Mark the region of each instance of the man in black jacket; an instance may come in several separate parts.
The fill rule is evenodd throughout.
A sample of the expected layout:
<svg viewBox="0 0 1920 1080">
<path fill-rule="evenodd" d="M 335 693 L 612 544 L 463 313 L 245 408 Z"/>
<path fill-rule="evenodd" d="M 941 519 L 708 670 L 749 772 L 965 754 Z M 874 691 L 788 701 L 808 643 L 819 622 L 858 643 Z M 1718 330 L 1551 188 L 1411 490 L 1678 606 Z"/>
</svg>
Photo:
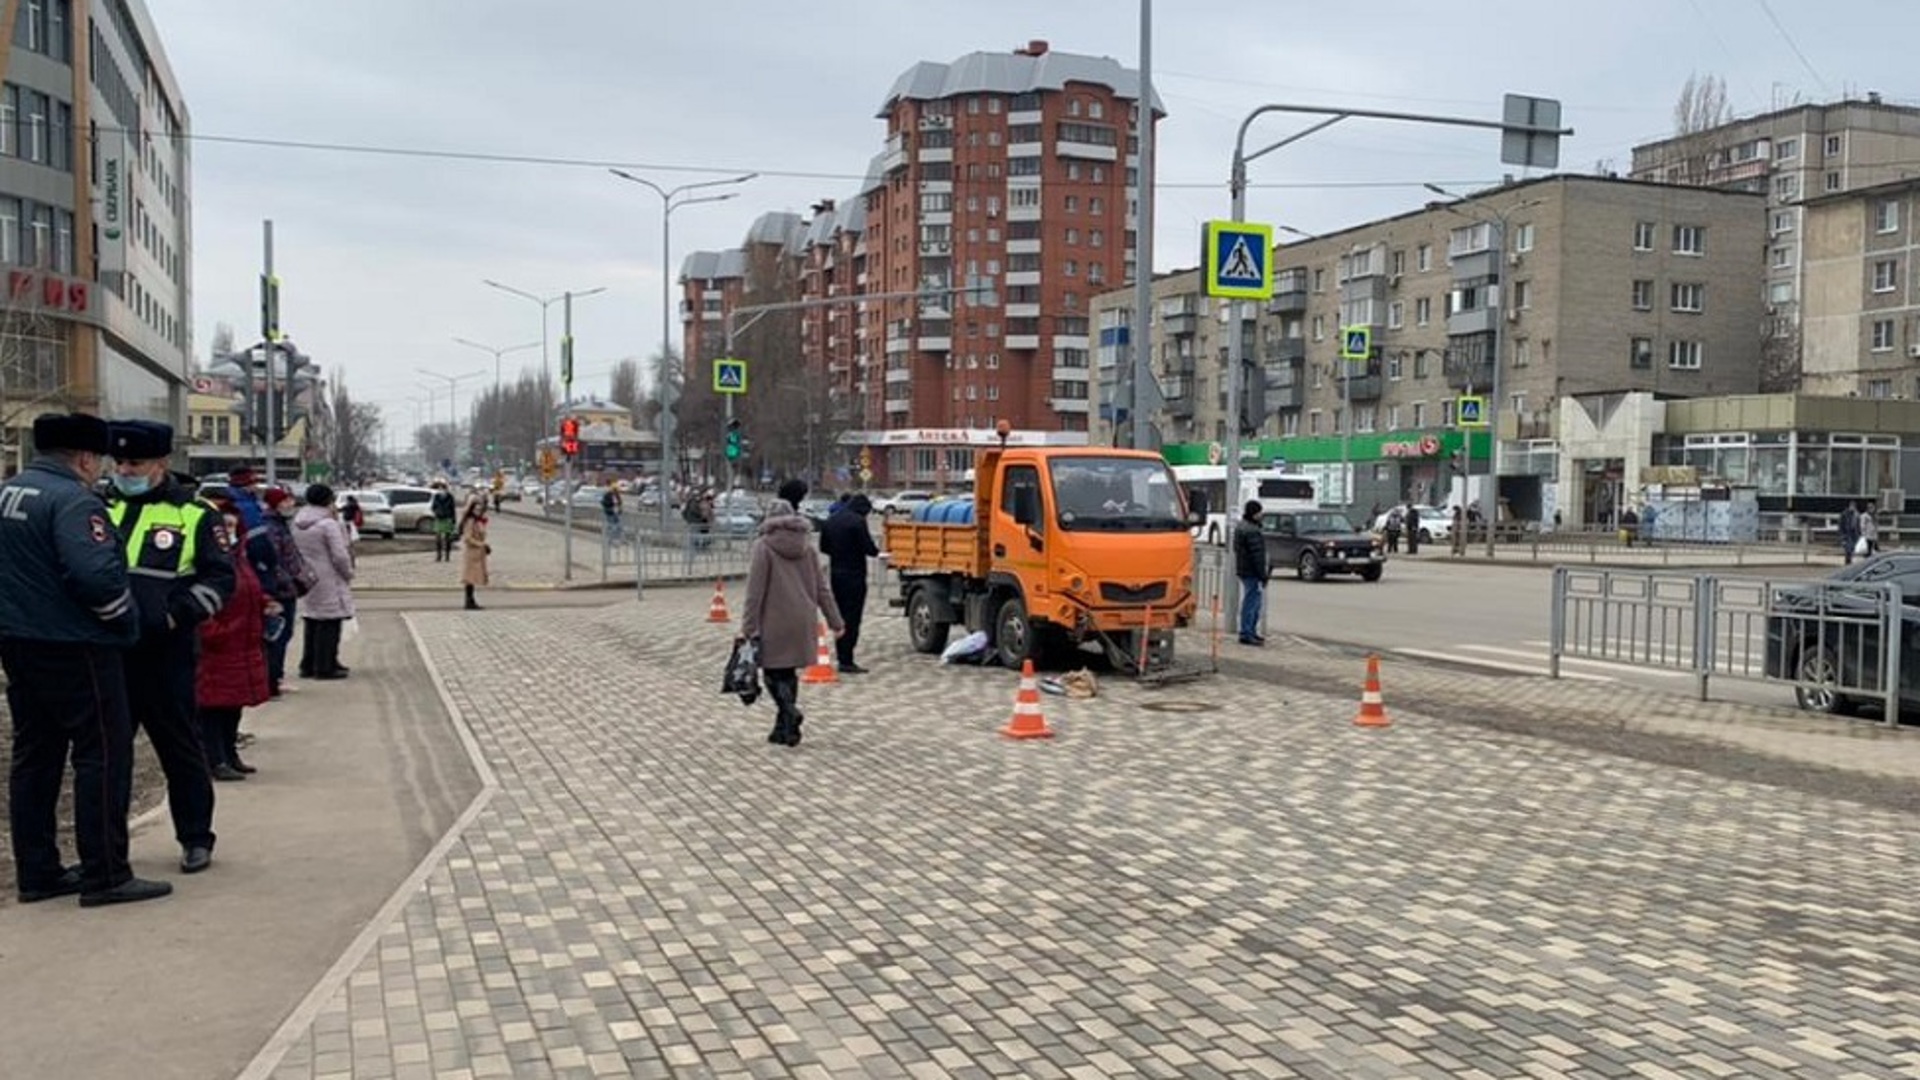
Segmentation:
<svg viewBox="0 0 1920 1080">
<path fill-rule="evenodd" d="M 166 776 L 169 807 L 177 840 L 183 849 L 182 872 L 193 873 L 208 869 L 215 840 L 212 825 L 214 806 L 212 779 L 195 714 L 198 625 L 217 614 L 236 589 L 236 573 L 230 552 L 235 540 L 227 533 L 222 515 L 209 504 L 189 495 L 172 478 L 166 465 L 173 450 L 173 428 L 161 422 L 134 421 L 111 424 L 111 453 L 115 460 L 114 485 L 120 497 L 108 511 L 118 530 L 140 614 L 140 638 L 126 658 L 127 693 L 136 726 L 144 729 Z"/>
<path fill-rule="evenodd" d="M 171 885 L 135 878 L 128 862 L 127 824 L 132 768 L 132 731 L 122 664 L 137 632 L 138 611 L 106 506 L 93 490 L 109 447 L 109 425 L 93 416 L 46 414 L 34 420 L 35 462 L 0 489 L 0 662 L 6 671 L 13 730 L 9 814 L 19 900 L 31 903 L 79 893 L 84 907 L 167 896 Z M 64 866 L 57 839 L 56 810 L 70 754 L 74 777 L 75 840 L 82 864 L 76 869 Z"/>
<path fill-rule="evenodd" d="M 1240 584 L 1242 595 L 1238 623 L 1238 640 L 1242 645 L 1258 646 L 1266 644 L 1259 632 L 1260 616 L 1263 609 L 1264 590 L 1270 574 L 1269 556 L 1261 524 L 1264 508 L 1258 500 L 1252 500 L 1245 505 L 1241 520 L 1236 523 L 1233 533 L 1235 572 Z"/>
<path fill-rule="evenodd" d="M 845 632 L 836 642 L 839 672 L 860 675 L 868 671 L 854 661 L 866 599 L 868 560 L 879 554 L 867 521 L 873 505 L 865 494 L 855 494 L 821 526 L 820 547 L 829 560 L 830 585 L 845 626 Z"/>
</svg>

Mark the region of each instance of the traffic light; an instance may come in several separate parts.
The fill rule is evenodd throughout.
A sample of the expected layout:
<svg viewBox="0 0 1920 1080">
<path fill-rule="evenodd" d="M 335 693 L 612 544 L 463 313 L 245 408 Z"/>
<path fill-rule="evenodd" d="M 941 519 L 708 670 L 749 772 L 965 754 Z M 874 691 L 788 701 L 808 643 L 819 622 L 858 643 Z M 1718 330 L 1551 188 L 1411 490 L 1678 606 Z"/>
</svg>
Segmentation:
<svg viewBox="0 0 1920 1080">
<path fill-rule="evenodd" d="M 728 420 L 724 451 L 726 458 L 730 461 L 738 460 L 742 456 L 743 448 L 740 422 L 737 418 Z"/>
<path fill-rule="evenodd" d="M 570 457 L 578 455 L 580 449 L 579 436 L 580 423 L 577 418 L 569 416 L 562 419 L 560 427 L 560 446 L 562 453 Z"/>
</svg>

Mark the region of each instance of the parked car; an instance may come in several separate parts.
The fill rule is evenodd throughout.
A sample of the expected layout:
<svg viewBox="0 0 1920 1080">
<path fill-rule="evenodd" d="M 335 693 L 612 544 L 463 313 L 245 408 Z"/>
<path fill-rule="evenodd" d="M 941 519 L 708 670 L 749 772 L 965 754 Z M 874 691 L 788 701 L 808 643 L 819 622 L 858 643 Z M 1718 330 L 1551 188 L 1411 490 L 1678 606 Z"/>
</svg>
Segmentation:
<svg viewBox="0 0 1920 1080">
<path fill-rule="evenodd" d="M 1905 597 L 1920 598 L 1920 552 L 1903 550 L 1882 554 L 1838 568 L 1824 579 L 1830 587 L 1786 586 L 1774 590 L 1767 620 L 1764 671 L 1768 677 L 1795 680 L 1795 702 L 1805 711 L 1850 716 L 1863 701 L 1838 691 L 1840 687 L 1865 688 L 1880 683 L 1877 673 L 1884 660 L 1873 596 L 1831 589 L 1831 583 L 1898 583 Z M 1920 607 L 1903 601 L 1899 692 L 1903 709 L 1920 707 Z M 1819 591 L 1826 592 L 1823 614 Z"/>
<path fill-rule="evenodd" d="M 819 497 L 809 497 L 802 500 L 797 509 L 799 514 L 808 519 L 814 532 L 819 532 L 829 516 L 829 510 L 835 500 Z"/>
<path fill-rule="evenodd" d="M 396 537 L 396 522 L 393 508 L 384 490 L 362 490 L 342 492 L 336 505 L 343 505 L 349 495 L 359 503 L 364 523 L 361 529 L 362 536 L 377 536 L 387 540 Z"/>
<path fill-rule="evenodd" d="M 715 497 L 713 528 L 714 533 L 729 533 L 735 535 L 750 535 L 755 532 L 764 516 L 764 510 L 757 499 L 750 493 L 739 489 Z"/>
<path fill-rule="evenodd" d="M 1418 538 L 1421 544 L 1450 540 L 1452 529 L 1452 509 L 1447 507 L 1419 507 L 1419 520 Z M 1377 534 L 1384 534 L 1388 520 L 1398 509 L 1404 515 L 1404 507 L 1387 509 L 1378 515 L 1371 524 L 1371 530 Z"/>
<path fill-rule="evenodd" d="M 431 501 L 434 493 L 431 488 L 400 485 L 382 485 L 377 490 L 385 495 L 392 510 L 394 527 L 401 531 L 431 533 L 434 528 L 431 507 Z"/>
<path fill-rule="evenodd" d="M 922 490 L 908 490 L 875 500 L 874 509 L 884 517 L 909 514 L 916 508 L 932 501 L 933 493 Z"/>
<path fill-rule="evenodd" d="M 1320 581 L 1329 573 L 1353 573 L 1370 582 L 1378 581 L 1383 573 L 1386 557 L 1380 539 L 1357 531 L 1343 515 L 1332 511 L 1284 510 L 1265 513 L 1262 519 L 1262 530 L 1273 570 L 1292 565 L 1302 581 Z"/>
</svg>

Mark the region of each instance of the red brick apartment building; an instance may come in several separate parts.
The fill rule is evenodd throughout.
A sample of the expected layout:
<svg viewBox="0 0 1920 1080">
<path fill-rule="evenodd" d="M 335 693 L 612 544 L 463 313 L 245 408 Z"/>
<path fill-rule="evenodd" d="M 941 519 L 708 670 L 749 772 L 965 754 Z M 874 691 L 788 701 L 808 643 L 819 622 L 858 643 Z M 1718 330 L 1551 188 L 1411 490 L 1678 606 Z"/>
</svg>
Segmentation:
<svg viewBox="0 0 1920 1080">
<path fill-rule="evenodd" d="M 1085 443 L 1093 394 L 1089 319 L 1092 297 L 1131 282 L 1138 192 L 1138 74 L 1111 59 L 1055 52 L 1038 40 L 1010 53 L 975 52 L 951 63 L 920 62 L 898 78 L 876 115 L 887 125 L 886 139 L 855 196 L 814 204 L 809 220 L 790 214 L 762 215 L 739 250 L 691 253 L 682 268 L 684 338 L 692 379 L 704 378 L 706 361 L 720 352 L 724 314 L 743 301 L 752 267 L 782 259 L 780 279 L 795 299 L 923 294 L 809 309 L 799 320 L 803 362 L 828 375 L 845 445 L 865 448 L 878 483 L 929 484 L 956 477 L 1004 418 L 1026 443 Z"/>
</svg>

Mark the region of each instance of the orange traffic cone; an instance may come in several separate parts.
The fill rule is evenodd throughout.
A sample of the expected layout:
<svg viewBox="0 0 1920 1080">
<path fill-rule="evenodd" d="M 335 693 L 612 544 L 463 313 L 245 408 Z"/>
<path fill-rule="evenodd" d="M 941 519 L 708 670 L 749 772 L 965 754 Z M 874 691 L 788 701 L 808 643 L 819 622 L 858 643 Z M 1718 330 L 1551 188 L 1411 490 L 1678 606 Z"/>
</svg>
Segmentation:
<svg viewBox="0 0 1920 1080">
<path fill-rule="evenodd" d="M 1003 736 L 1014 739 L 1052 738 L 1054 734 L 1047 724 L 1041 708 L 1038 686 L 1031 659 L 1024 661 L 1013 713 L 1008 725 L 999 731 Z"/>
<path fill-rule="evenodd" d="M 819 628 L 817 657 L 814 664 L 807 668 L 802 675 L 802 682 L 808 684 L 823 684 L 838 682 L 838 673 L 831 656 L 829 631 L 826 622 L 820 621 Z"/>
<path fill-rule="evenodd" d="M 1386 713 L 1381 692 L 1378 654 L 1368 656 L 1367 672 L 1362 694 L 1360 710 L 1354 721 L 1355 726 L 1374 728 L 1391 727 L 1391 722 Z"/>
<path fill-rule="evenodd" d="M 709 623 L 725 624 L 730 622 L 730 615 L 727 608 L 722 580 L 716 579 L 714 591 L 707 619 Z"/>
</svg>

